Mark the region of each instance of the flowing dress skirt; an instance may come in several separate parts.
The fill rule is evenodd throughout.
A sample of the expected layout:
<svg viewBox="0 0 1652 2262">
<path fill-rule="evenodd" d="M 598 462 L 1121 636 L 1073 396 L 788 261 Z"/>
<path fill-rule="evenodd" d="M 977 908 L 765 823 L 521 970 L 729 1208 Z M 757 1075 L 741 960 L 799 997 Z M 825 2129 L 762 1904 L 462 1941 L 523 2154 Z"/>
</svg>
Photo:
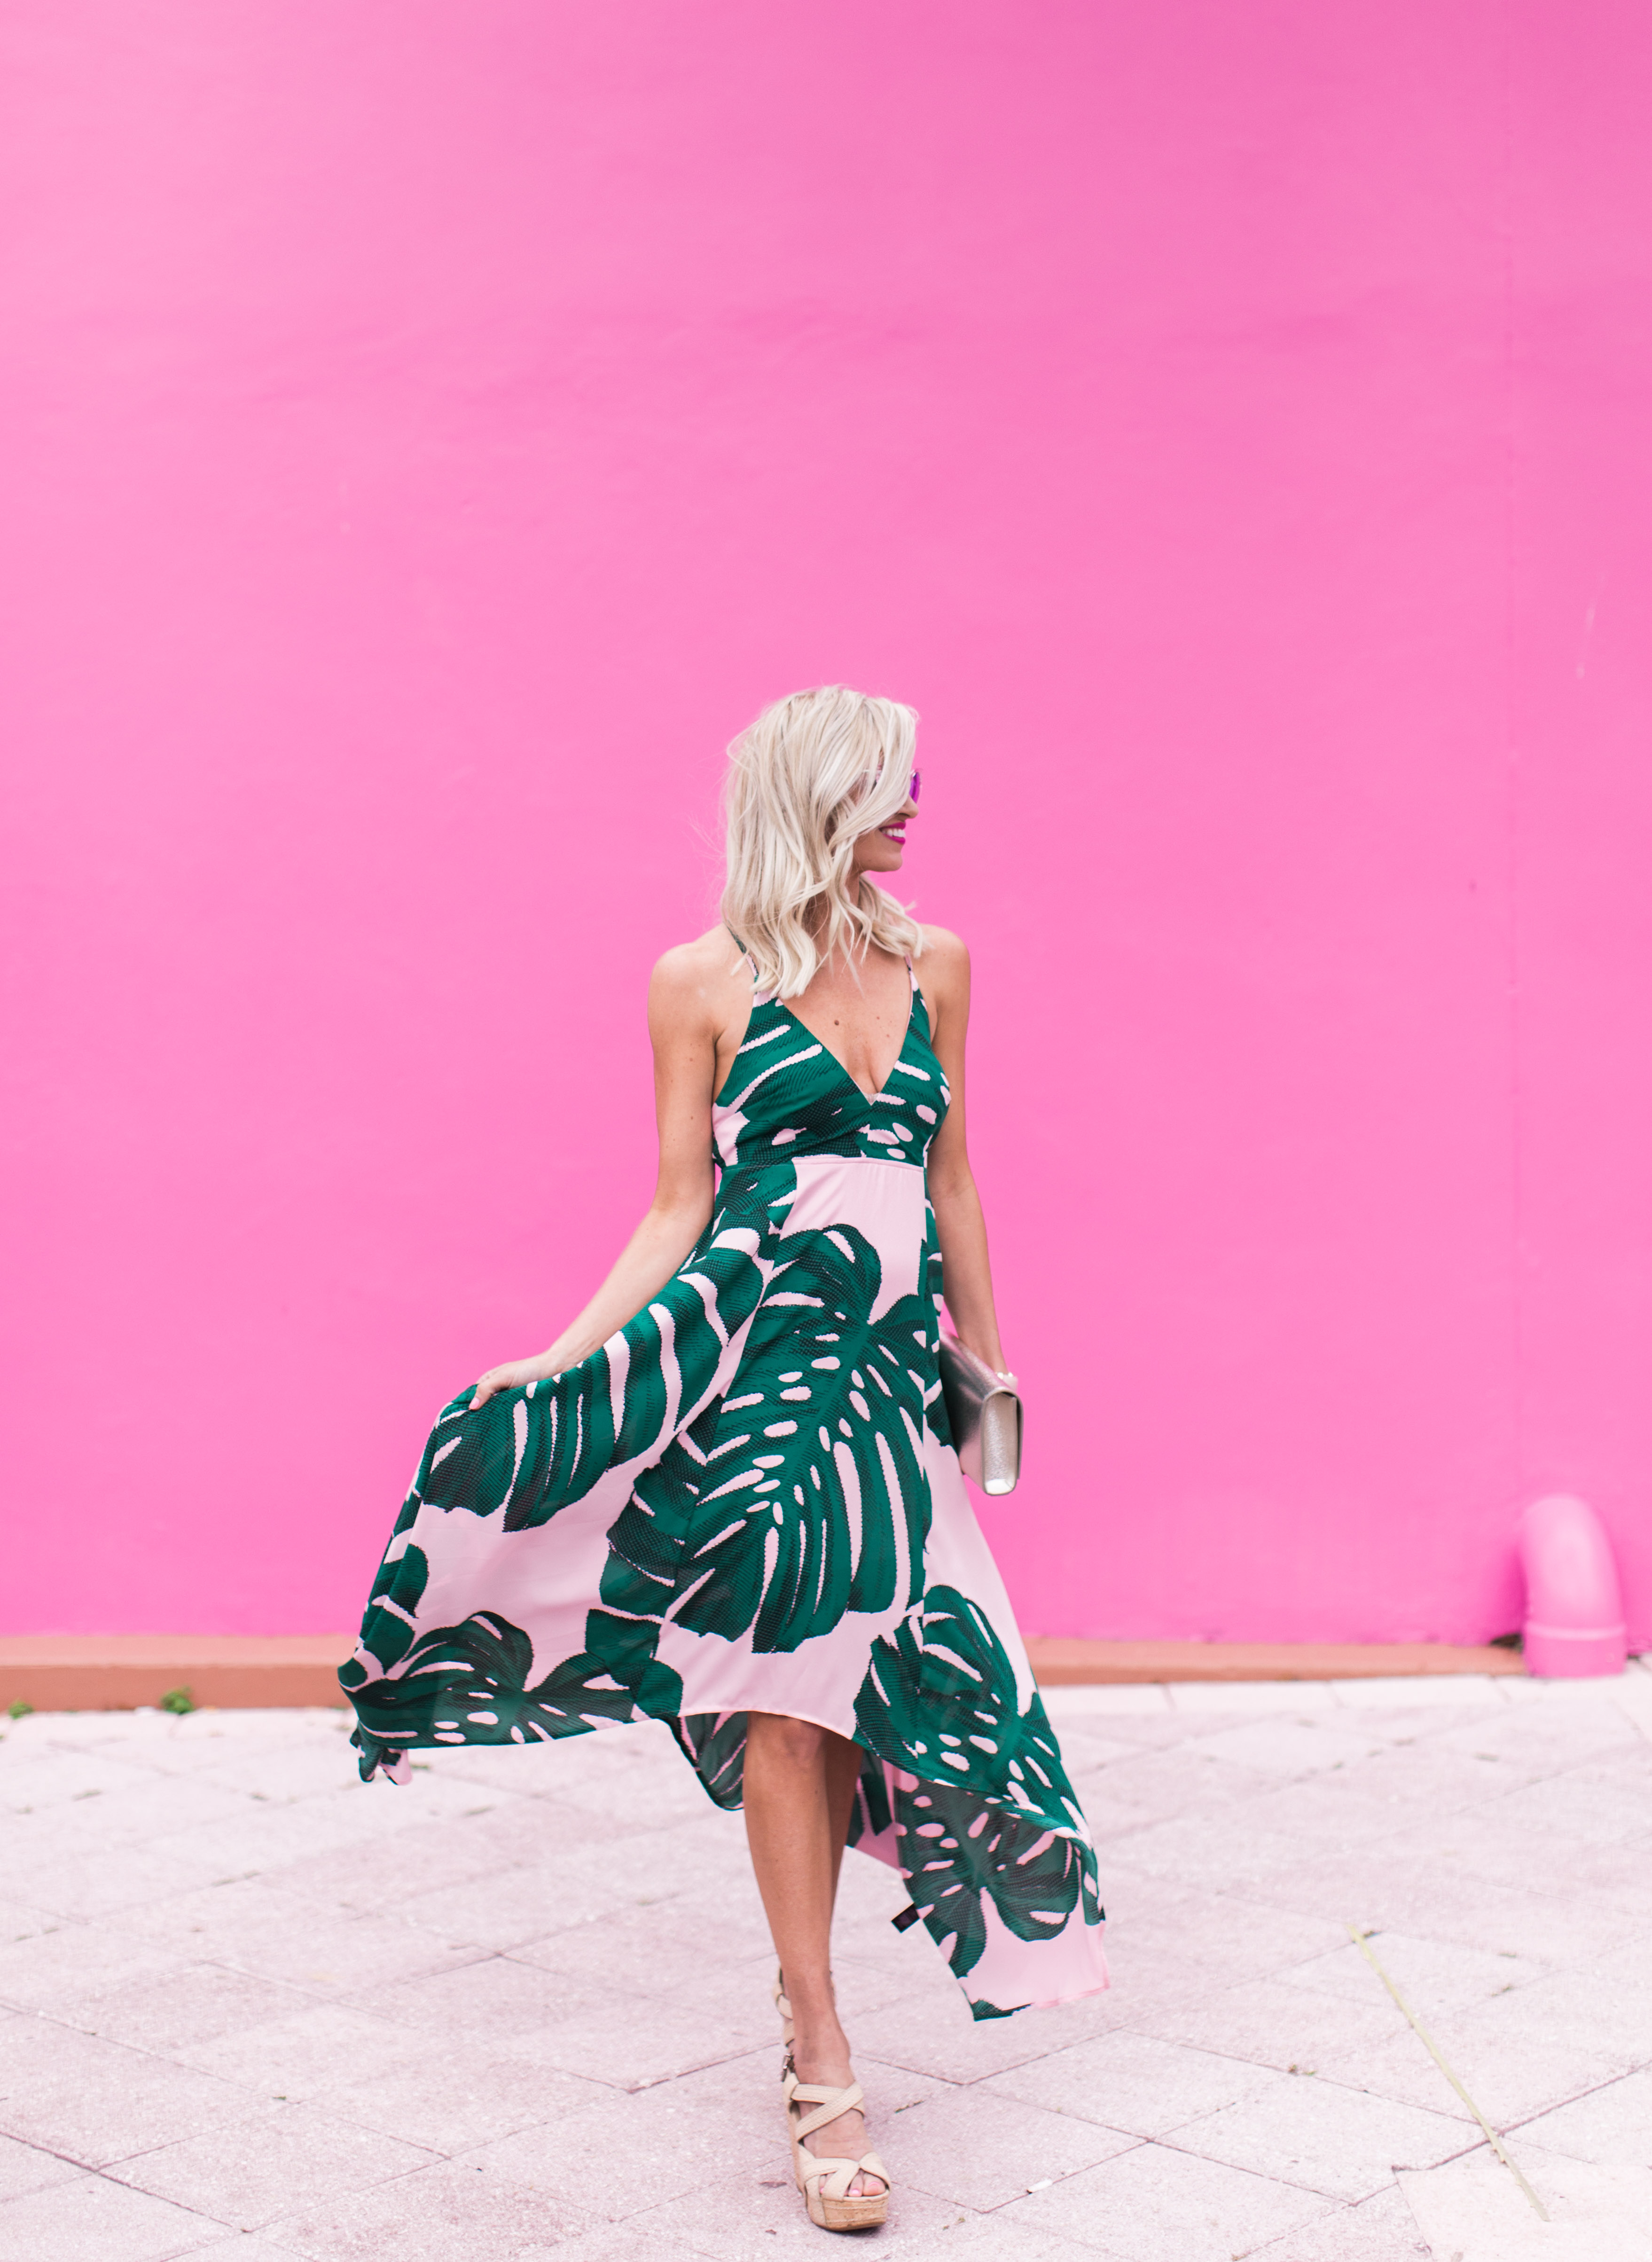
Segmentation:
<svg viewBox="0 0 1652 2262">
<path fill-rule="evenodd" d="M 412 1747 L 478 1742 L 509 1745 L 662 1718 L 717 1805 L 740 1805 L 746 1715 L 753 1710 L 804 1718 L 859 1743 L 864 1755 L 850 1842 L 897 1869 L 979 2019 L 1071 1999 L 1106 1985 L 1093 1848 L 952 1448 L 938 1377 L 939 1257 L 923 1165 L 948 1096 L 916 985 L 904 1048 L 882 1094 L 866 1095 L 778 999 L 760 999 L 713 1119 L 722 1170 L 714 1215 L 691 1255 L 648 1307 L 576 1368 L 471 1408 L 467 1390 L 437 1420 L 391 1539 L 342 1683 L 356 1709 L 363 1776 L 402 1774 Z"/>
</svg>

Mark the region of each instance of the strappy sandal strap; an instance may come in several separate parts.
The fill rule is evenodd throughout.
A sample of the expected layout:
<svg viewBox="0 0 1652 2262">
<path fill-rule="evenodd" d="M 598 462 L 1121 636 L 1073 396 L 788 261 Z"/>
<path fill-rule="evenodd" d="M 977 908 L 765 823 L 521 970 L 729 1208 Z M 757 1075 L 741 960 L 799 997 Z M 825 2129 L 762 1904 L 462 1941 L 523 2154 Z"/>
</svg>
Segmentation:
<svg viewBox="0 0 1652 2262">
<path fill-rule="evenodd" d="M 811 2152 L 804 2139 L 818 2129 L 861 2107 L 865 2097 L 860 2084 L 852 2078 L 843 2087 L 800 2081 L 788 2057 L 783 2074 L 783 2093 L 794 2158 L 794 2175 L 812 2222 L 829 2230 L 846 2231 L 869 2229 L 884 2222 L 892 2179 L 877 2154 L 870 2150 L 858 2158 Z M 855 2194 L 851 2186 L 862 2175 L 875 2179 L 880 2187 L 875 2192 Z"/>
<path fill-rule="evenodd" d="M 801 2169 L 801 2179 L 805 2186 L 818 2185 L 824 2197 L 840 2201 L 850 2196 L 850 2186 L 858 2173 L 876 2176 L 887 2187 L 891 2179 L 875 2152 L 869 2152 L 858 2160 L 845 2158 L 815 2156 L 803 2151 L 802 2158 L 808 2164 Z"/>
<path fill-rule="evenodd" d="M 865 2093 L 858 2081 L 840 2089 L 798 2082 L 794 2075 L 787 2074 L 783 2086 L 795 2142 L 862 2105 Z M 815 2107 L 813 2112 L 799 2113 L 799 2103 Z"/>
<path fill-rule="evenodd" d="M 783 2076 L 783 2087 L 787 2104 L 800 2099 L 807 2103 L 824 2105 L 835 2100 L 847 2100 L 858 2105 L 864 2100 L 864 2092 L 859 2082 L 851 2077 L 850 2083 L 841 2087 L 800 2081 L 794 2068 L 788 2068 Z M 850 2103 L 836 2105 L 834 2110 L 850 2110 Z"/>
</svg>

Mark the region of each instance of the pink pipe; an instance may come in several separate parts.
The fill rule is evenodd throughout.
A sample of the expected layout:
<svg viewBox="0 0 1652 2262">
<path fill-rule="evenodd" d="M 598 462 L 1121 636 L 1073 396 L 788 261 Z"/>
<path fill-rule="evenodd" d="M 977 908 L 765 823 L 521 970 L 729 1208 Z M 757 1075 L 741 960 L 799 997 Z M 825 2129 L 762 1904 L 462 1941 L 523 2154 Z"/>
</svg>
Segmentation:
<svg viewBox="0 0 1652 2262">
<path fill-rule="evenodd" d="M 1619 1577 L 1609 1539 L 1596 1512 L 1581 1498 L 1555 1494 L 1533 1502 L 1521 1518 L 1518 1544 L 1527 1587 L 1523 1651 L 1528 1672 L 1544 1677 L 1572 1678 L 1618 1674 L 1625 1668 L 1627 1644 Z"/>
</svg>

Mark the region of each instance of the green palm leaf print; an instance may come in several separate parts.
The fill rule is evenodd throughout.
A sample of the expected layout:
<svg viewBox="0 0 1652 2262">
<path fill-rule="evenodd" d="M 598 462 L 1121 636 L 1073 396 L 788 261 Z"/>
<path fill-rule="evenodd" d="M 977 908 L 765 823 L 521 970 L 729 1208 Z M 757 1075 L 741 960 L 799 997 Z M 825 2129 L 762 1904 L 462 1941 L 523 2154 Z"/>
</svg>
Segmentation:
<svg viewBox="0 0 1652 2262">
<path fill-rule="evenodd" d="M 725 1401 L 700 1467 L 666 1462 L 637 1488 L 639 1501 L 655 1514 L 654 1551 L 669 1516 L 660 1493 L 676 1485 L 675 1510 L 686 1522 L 683 1552 L 673 1569 L 674 1617 L 687 1628 L 732 1640 L 751 1631 L 754 1651 L 788 1651 L 837 1625 L 847 1611 L 880 1612 L 913 1597 L 929 1523 L 928 1489 L 921 1466 L 925 1305 L 916 1294 L 899 1299 L 874 1323 L 870 1316 L 882 1281 L 878 1253 L 858 1228 L 840 1227 L 790 1235 L 749 1332 L 736 1388 Z M 641 1534 L 622 1517 L 614 1534 L 616 1551 L 642 1565 Z"/>
<path fill-rule="evenodd" d="M 978 1795 L 953 1785 L 931 1782 L 896 1791 L 896 1828 L 909 1891 L 929 1929 L 959 1977 L 974 1967 L 987 1942 L 982 1899 L 989 1897 L 1001 1920 L 1017 1937 L 1029 1941 L 1049 1936 L 1063 1926 L 1081 1900 L 1100 1921 L 1094 1882 L 1094 1855 L 1088 1843 L 1038 1826 L 1010 1809 L 986 1803 Z"/>
<path fill-rule="evenodd" d="M 607 1640 L 601 1613 L 591 1613 L 586 1626 L 599 1646 L 557 1661 L 548 1674 L 530 1686 L 533 1647 L 528 1634 L 496 1612 L 481 1612 L 455 1626 L 433 1629 L 413 1645 L 399 1675 L 358 1688 L 352 1693 L 363 1726 L 363 1770 L 368 1773 L 383 1750 L 411 1745 L 451 1742 L 506 1743 L 542 1740 L 601 1725 L 631 1720 L 639 1710 L 669 1716 L 681 1708 L 681 1685 L 676 1675 L 652 1660 L 650 1644 Z"/>
<path fill-rule="evenodd" d="M 413 1490 L 428 1506 L 489 1516 L 503 1508 L 506 1531 L 535 1528 L 585 1495 L 613 1465 L 646 1452 L 664 1429 L 670 1396 L 665 1363 L 673 1365 L 679 1405 L 693 1406 L 710 1388 L 727 1340 L 754 1308 L 763 1290 L 762 1271 L 746 1249 L 722 1236 L 693 1257 L 622 1330 L 624 1381 L 616 1427 L 614 1382 L 616 1354 L 606 1344 L 578 1366 L 552 1380 L 497 1394 L 473 1411 L 469 1390 L 443 1410 L 429 1441 Z"/>
<path fill-rule="evenodd" d="M 1056 1743 L 1036 1692 L 1025 1714 L 1019 1710 L 1014 1668 L 983 1610 L 949 1586 L 937 1585 L 889 1635 L 875 1643 L 855 1710 L 868 1743 L 914 1774 L 943 1782 L 952 1781 L 988 1796 L 1009 1798 L 1054 1826 L 1068 1826 L 1074 1816 Z"/>
<path fill-rule="evenodd" d="M 1041 1700 L 1034 1691 L 1024 1712 L 1019 1708 L 1014 1668 L 984 1611 L 953 1588 L 937 1585 L 890 1635 L 876 1642 L 856 1707 L 860 1740 L 896 1768 L 895 1820 L 913 1898 L 937 1941 L 952 1941 L 948 1957 L 959 1975 L 973 1968 L 986 1942 L 980 1895 L 989 1894 L 1002 1921 L 1016 1936 L 1032 1941 L 1060 1927 L 1081 1899 L 1088 1920 L 1099 1921 L 1093 1850 Z"/>
</svg>

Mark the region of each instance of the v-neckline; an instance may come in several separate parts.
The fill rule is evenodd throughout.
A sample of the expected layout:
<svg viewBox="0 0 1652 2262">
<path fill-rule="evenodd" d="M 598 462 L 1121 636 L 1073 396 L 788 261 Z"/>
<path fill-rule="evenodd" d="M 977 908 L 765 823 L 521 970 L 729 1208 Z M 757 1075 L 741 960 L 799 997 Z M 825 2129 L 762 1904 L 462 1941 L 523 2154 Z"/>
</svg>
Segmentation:
<svg viewBox="0 0 1652 2262">
<path fill-rule="evenodd" d="M 903 1060 L 912 1027 L 918 993 L 915 975 L 909 965 L 909 996 L 908 1014 L 897 1053 L 877 1091 L 869 1092 L 858 1081 L 831 1046 L 819 1034 L 809 1027 L 783 998 L 776 998 L 773 1001 L 798 1029 L 822 1048 L 862 1100 L 873 1103 L 884 1096 L 893 1077 Z"/>
</svg>

